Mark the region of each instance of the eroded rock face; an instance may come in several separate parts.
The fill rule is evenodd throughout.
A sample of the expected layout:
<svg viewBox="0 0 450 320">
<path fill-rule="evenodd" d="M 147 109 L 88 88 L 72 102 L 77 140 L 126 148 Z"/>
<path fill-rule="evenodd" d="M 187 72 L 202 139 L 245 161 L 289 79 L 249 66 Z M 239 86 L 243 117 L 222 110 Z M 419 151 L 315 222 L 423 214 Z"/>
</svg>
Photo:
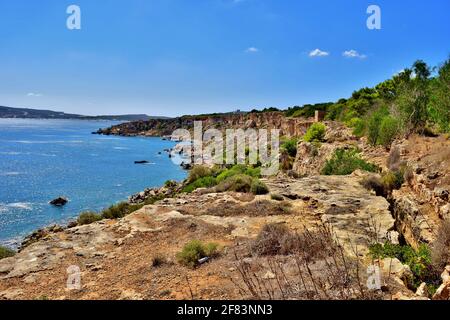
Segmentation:
<svg viewBox="0 0 450 320">
<path fill-rule="evenodd" d="M 373 195 L 360 185 L 361 177 L 353 176 L 314 176 L 291 181 L 275 182 L 268 182 L 270 189 L 290 199 L 297 199 L 306 203 L 312 214 L 320 217 L 321 221 L 330 225 L 339 241 L 350 255 L 365 255 L 368 251 L 369 244 L 377 240 L 382 242 L 388 239 L 390 231 L 394 229 L 394 220 L 389 210 L 389 204 L 386 199 Z"/>
<path fill-rule="evenodd" d="M 295 136 L 300 137 L 304 135 L 311 124 L 314 123 L 314 119 L 294 118 L 286 118 L 283 112 L 265 112 L 263 113 L 240 113 L 205 117 L 203 116 L 187 116 L 171 119 L 164 119 L 130 122 L 114 126 L 110 128 L 99 130 L 98 134 L 114 135 L 135 136 L 139 135 L 146 136 L 162 136 L 171 135 L 176 129 L 183 129 L 192 130 L 194 126 L 194 121 L 202 121 L 203 130 L 214 129 L 279 129 L 282 136 L 294 137 Z"/>
<path fill-rule="evenodd" d="M 433 242 L 438 229 L 444 219 L 448 219 L 450 210 L 449 196 L 450 192 L 450 141 L 442 137 L 436 138 L 417 137 L 415 136 L 408 140 L 404 140 L 399 146 L 402 154 L 402 158 L 406 161 L 409 168 L 409 173 L 407 179 L 407 183 L 399 190 L 394 191 L 392 195 L 392 205 L 398 230 L 409 244 L 415 247 L 421 242 L 429 243 Z"/>
</svg>

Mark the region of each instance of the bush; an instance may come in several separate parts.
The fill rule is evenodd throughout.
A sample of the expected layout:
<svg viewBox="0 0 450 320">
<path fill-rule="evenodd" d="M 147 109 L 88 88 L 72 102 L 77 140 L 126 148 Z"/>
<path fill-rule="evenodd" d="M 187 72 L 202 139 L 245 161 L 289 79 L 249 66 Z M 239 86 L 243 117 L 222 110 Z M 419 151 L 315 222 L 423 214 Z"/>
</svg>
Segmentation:
<svg viewBox="0 0 450 320">
<path fill-rule="evenodd" d="M 379 137 L 381 123 L 384 117 L 386 112 L 383 110 L 378 110 L 371 115 L 368 120 L 367 127 L 368 140 L 370 144 L 375 145 L 377 144 Z"/>
<path fill-rule="evenodd" d="M 156 254 L 152 259 L 152 266 L 153 268 L 157 268 L 167 263 L 167 259 L 163 256 L 160 254 Z"/>
<path fill-rule="evenodd" d="M 439 68 L 439 77 L 433 79 L 430 88 L 430 99 L 428 107 L 428 111 L 429 117 L 432 121 L 438 125 L 439 129 L 443 132 L 450 132 L 450 96 L 449 92 L 450 84 L 450 58 Z"/>
<path fill-rule="evenodd" d="M 322 170 L 322 175 L 348 175 L 359 169 L 371 172 L 376 172 L 380 170 L 376 165 L 369 163 L 364 160 L 360 158 L 358 150 L 354 148 L 346 150 L 344 149 L 337 149 L 331 159 L 326 161 L 324 168 Z"/>
<path fill-rule="evenodd" d="M 184 246 L 181 252 L 177 254 L 177 258 L 178 262 L 184 265 L 192 268 L 196 267 L 199 263 L 198 261 L 203 258 L 207 257 L 212 258 L 218 255 L 218 245 L 214 243 L 209 243 L 205 245 L 205 244 L 198 240 L 192 240 Z"/>
<path fill-rule="evenodd" d="M 285 151 L 292 157 L 296 157 L 297 153 L 297 148 L 298 142 L 297 138 L 293 138 L 284 141 L 281 146 L 281 149 Z"/>
<path fill-rule="evenodd" d="M 197 180 L 204 177 L 211 176 L 213 172 L 212 169 L 209 168 L 205 166 L 197 165 L 192 168 L 189 173 L 189 178 L 188 176 L 187 182 L 188 184 L 192 183 Z"/>
<path fill-rule="evenodd" d="M 216 178 L 215 178 L 211 176 L 205 176 L 207 177 L 203 177 L 196 180 L 192 183 L 183 188 L 183 192 L 190 193 L 197 189 L 202 188 L 209 188 L 215 186 L 217 183 Z"/>
<path fill-rule="evenodd" d="M 216 187 L 216 191 L 219 192 L 231 191 L 245 193 L 250 193 L 253 182 L 253 178 L 247 175 L 242 174 L 238 174 L 230 177 L 225 180 L 218 185 Z"/>
<path fill-rule="evenodd" d="M 436 285 L 436 281 L 439 282 L 439 277 L 436 273 L 431 264 L 431 252 L 429 247 L 422 243 L 417 250 L 416 250 L 410 246 L 404 245 L 394 244 L 387 242 L 384 244 L 375 244 L 369 247 L 369 253 L 373 259 L 396 258 L 403 263 L 409 266 L 414 276 L 411 285 L 415 290 L 423 281 L 433 286 Z"/>
<path fill-rule="evenodd" d="M 177 182 L 173 180 L 170 180 L 166 181 L 164 185 L 165 185 L 165 187 L 169 188 L 173 188 L 177 186 Z"/>
<path fill-rule="evenodd" d="M 227 179 L 236 175 L 243 174 L 256 178 L 259 178 L 261 175 L 261 168 L 257 167 L 253 167 L 237 164 L 239 165 L 234 165 L 232 168 L 224 170 L 219 173 L 217 177 L 217 182 L 219 183 Z"/>
<path fill-rule="evenodd" d="M 309 261 L 321 257 L 323 258 L 329 255 L 329 253 L 335 250 L 335 243 L 330 229 L 325 226 L 320 226 L 316 231 L 310 231 L 306 230 L 301 233 L 292 232 L 286 225 L 273 223 L 264 225 L 257 237 L 252 243 L 251 247 L 253 252 L 259 256 L 270 256 L 283 255 L 300 254 L 302 258 Z"/>
<path fill-rule="evenodd" d="M 307 131 L 303 138 L 305 142 L 320 142 L 324 141 L 324 139 L 326 131 L 326 126 L 322 123 L 314 123 Z"/>
<path fill-rule="evenodd" d="M 125 216 L 142 208 L 144 206 L 142 205 L 133 205 L 126 202 L 122 202 L 120 203 L 112 206 L 107 209 L 103 210 L 101 214 L 104 219 L 119 219 L 125 217 Z"/>
<path fill-rule="evenodd" d="M 383 184 L 380 178 L 376 176 L 367 176 L 369 177 L 364 177 L 361 183 L 363 187 L 364 187 L 368 190 L 372 190 L 375 191 L 376 195 L 379 196 L 387 196 L 387 193 Z"/>
<path fill-rule="evenodd" d="M 404 179 L 403 170 L 398 170 L 400 171 L 391 171 L 383 175 L 382 180 L 381 180 L 385 190 L 389 193 L 391 191 L 400 189 L 404 182 Z"/>
<path fill-rule="evenodd" d="M 266 224 L 259 233 L 257 237 L 252 244 L 252 250 L 256 255 L 261 256 L 273 256 L 282 254 L 286 253 L 282 245 L 286 238 L 287 239 L 293 237 L 293 235 L 289 229 L 283 224 L 274 224 Z"/>
<path fill-rule="evenodd" d="M 377 144 L 379 144 L 387 148 L 391 146 L 392 143 L 395 139 L 399 133 L 399 121 L 391 116 L 385 116 L 381 121 L 377 140 Z"/>
<path fill-rule="evenodd" d="M 366 131 L 366 125 L 365 121 L 360 118 L 352 118 L 349 123 L 349 126 L 354 129 L 352 133 L 356 136 L 359 137 L 365 136 L 364 135 Z"/>
<path fill-rule="evenodd" d="M 271 199 L 277 201 L 283 201 L 284 199 L 284 197 L 278 194 L 271 194 Z"/>
<path fill-rule="evenodd" d="M 86 225 L 99 221 L 103 219 L 102 215 L 98 214 L 94 212 L 84 212 L 80 214 L 77 220 L 78 225 Z"/>
<path fill-rule="evenodd" d="M 254 179 L 251 186 L 251 192 L 256 195 L 264 195 L 269 193 L 269 189 L 268 188 L 264 183 L 257 179 Z"/>
<path fill-rule="evenodd" d="M 14 256 L 16 254 L 15 251 L 12 250 L 6 247 L 0 246 L 0 260 L 6 258 Z"/>
</svg>

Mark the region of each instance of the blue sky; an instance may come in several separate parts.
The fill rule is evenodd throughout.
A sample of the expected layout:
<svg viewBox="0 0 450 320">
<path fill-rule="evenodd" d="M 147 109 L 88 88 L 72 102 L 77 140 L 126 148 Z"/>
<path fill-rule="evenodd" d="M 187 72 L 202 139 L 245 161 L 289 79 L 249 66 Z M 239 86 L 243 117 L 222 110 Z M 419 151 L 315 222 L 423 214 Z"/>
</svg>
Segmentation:
<svg viewBox="0 0 450 320">
<path fill-rule="evenodd" d="M 0 0 L 0 105 L 41 108 L 84 114 L 109 114 L 142 113 L 171 116 L 186 114 L 243 110 L 273 106 L 283 108 L 296 105 L 336 100 L 350 95 L 356 88 L 373 85 L 387 78 L 420 58 L 433 65 L 443 62 L 450 55 L 450 2 L 446 0 L 413 1 L 393 0 L 314 0 L 108 0 L 96 1 L 88 0 Z M 73 3 L 81 7 L 82 30 L 67 30 L 66 25 L 66 8 Z M 367 7 L 372 4 L 380 6 L 382 14 L 382 30 L 370 30 L 366 27 Z M 343 52 L 355 50 L 361 56 L 345 57 Z M 323 56 L 309 56 L 314 49 L 319 49 Z"/>
</svg>

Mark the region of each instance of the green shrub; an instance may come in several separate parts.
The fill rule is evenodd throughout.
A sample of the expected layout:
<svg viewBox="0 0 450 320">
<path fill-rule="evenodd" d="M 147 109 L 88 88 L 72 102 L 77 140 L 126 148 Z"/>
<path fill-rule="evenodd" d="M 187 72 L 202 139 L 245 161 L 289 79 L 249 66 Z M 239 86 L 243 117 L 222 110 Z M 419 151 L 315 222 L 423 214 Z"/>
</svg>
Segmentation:
<svg viewBox="0 0 450 320">
<path fill-rule="evenodd" d="M 198 240 L 192 240 L 183 247 L 182 251 L 177 254 L 177 259 L 180 264 L 193 268 L 199 265 L 198 261 L 203 258 L 207 257 L 212 258 L 218 255 L 218 245 L 214 243 L 209 243 L 205 245 L 205 244 Z"/>
<path fill-rule="evenodd" d="M 166 181 L 164 185 L 166 186 L 164 187 L 171 188 L 175 187 L 177 186 L 177 182 L 173 180 L 170 180 Z"/>
<path fill-rule="evenodd" d="M 216 191 L 219 192 L 231 191 L 245 193 L 249 193 L 251 190 L 252 185 L 253 181 L 253 178 L 247 175 L 242 174 L 238 174 L 230 177 L 223 181 L 219 184 L 216 187 Z"/>
<path fill-rule="evenodd" d="M 189 184 L 199 179 L 207 176 L 211 176 L 213 172 L 211 168 L 204 166 L 198 165 L 196 166 L 195 166 L 190 170 L 188 180 L 187 178 L 187 183 Z"/>
<path fill-rule="evenodd" d="M 366 132 L 366 125 L 365 121 L 360 118 L 352 118 L 349 123 L 349 125 L 352 129 L 353 127 L 353 132 L 352 132 L 355 136 L 360 137 L 364 136 Z"/>
<path fill-rule="evenodd" d="M 84 212 L 80 214 L 77 220 L 78 225 L 86 225 L 99 221 L 103 219 L 102 215 L 98 214 L 94 212 Z"/>
<path fill-rule="evenodd" d="M 305 142 L 320 142 L 324 141 L 326 130 L 326 126 L 322 123 L 314 123 L 307 131 L 303 138 Z"/>
<path fill-rule="evenodd" d="M 378 140 L 380 127 L 383 117 L 383 115 L 379 112 L 375 112 L 369 117 L 367 127 L 368 140 L 370 144 L 375 145 L 376 145 Z"/>
<path fill-rule="evenodd" d="M 188 193 L 190 193 L 197 189 L 202 188 L 209 188 L 215 186 L 217 183 L 216 178 L 211 176 L 207 176 L 198 179 L 183 188 L 183 192 Z"/>
<path fill-rule="evenodd" d="M 382 119 L 382 120 L 380 124 L 378 136 L 377 140 L 377 144 L 379 144 L 387 148 L 390 147 L 390 146 L 399 133 L 399 121 L 395 118 L 391 116 L 387 116 Z"/>
<path fill-rule="evenodd" d="M 16 254 L 15 251 L 12 250 L 6 247 L 0 246 L 0 260 L 6 258 L 14 256 Z"/>
<path fill-rule="evenodd" d="M 381 180 L 385 190 L 389 192 L 389 191 L 396 190 L 400 189 L 404 182 L 404 177 L 403 170 L 398 170 L 400 171 L 390 171 L 387 173 L 383 175 Z"/>
<path fill-rule="evenodd" d="M 244 174 L 245 174 L 254 178 L 260 178 L 261 176 L 261 168 L 259 167 L 249 167 L 245 170 Z"/>
<path fill-rule="evenodd" d="M 393 244 L 387 241 L 384 245 L 377 243 L 369 247 L 369 253 L 371 257 L 375 259 L 396 258 L 403 263 L 409 266 L 412 272 L 414 277 L 411 284 L 415 290 L 423 281 L 434 287 L 439 281 L 439 276 L 433 268 L 432 265 L 431 250 L 427 245 L 421 244 L 416 251 L 412 246 Z"/>
<path fill-rule="evenodd" d="M 126 202 L 121 202 L 106 209 L 102 211 L 102 217 L 105 219 L 117 219 L 125 217 L 125 216 L 142 208 L 144 204 L 138 205 L 133 205 Z"/>
<path fill-rule="evenodd" d="M 223 171 L 217 176 L 217 182 L 219 183 L 235 175 L 242 174 L 243 174 L 245 170 L 244 166 L 240 165 L 236 165 L 231 168 Z"/>
<path fill-rule="evenodd" d="M 358 150 L 354 148 L 346 150 L 344 149 L 337 149 L 331 159 L 326 161 L 324 168 L 322 170 L 322 175 L 348 175 L 352 173 L 358 169 L 371 172 L 376 172 L 380 170 L 376 165 L 369 163 L 364 160 L 360 158 Z"/>
<path fill-rule="evenodd" d="M 269 189 L 268 188 L 264 183 L 257 179 L 254 179 L 251 186 L 251 192 L 256 195 L 264 195 L 269 193 Z"/>
<path fill-rule="evenodd" d="M 447 59 L 439 69 L 439 77 L 432 80 L 430 87 L 430 100 L 428 106 L 428 111 L 429 117 L 432 121 L 438 125 L 439 129 L 443 132 L 450 132 L 450 96 L 449 92 L 450 84 L 450 59 Z"/>
<path fill-rule="evenodd" d="M 281 150 L 283 150 L 287 152 L 291 157 L 296 157 L 297 153 L 298 138 L 292 138 L 292 139 L 288 139 L 283 142 L 281 146 Z"/>
</svg>

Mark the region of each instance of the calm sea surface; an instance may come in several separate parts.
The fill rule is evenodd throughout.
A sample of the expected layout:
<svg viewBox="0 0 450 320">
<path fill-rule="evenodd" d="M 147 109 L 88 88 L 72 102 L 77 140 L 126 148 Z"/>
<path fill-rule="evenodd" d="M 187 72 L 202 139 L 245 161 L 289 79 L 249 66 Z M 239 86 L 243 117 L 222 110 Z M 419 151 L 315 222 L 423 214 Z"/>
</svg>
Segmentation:
<svg viewBox="0 0 450 320">
<path fill-rule="evenodd" d="M 103 121 L 48 120 L 0 119 L 0 244 L 14 246 L 20 241 L 22 237 L 39 228 L 58 223 L 64 223 L 74 218 L 82 211 L 91 210 L 98 211 L 115 203 L 126 199 L 130 195 L 146 188 L 160 186 L 168 179 L 179 180 L 185 179 L 186 173 L 171 161 L 163 150 L 174 146 L 174 142 L 164 141 L 158 138 L 118 137 L 93 135 L 90 133 L 101 127 L 107 127 L 115 123 Z M 58 196 L 66 196 L 70 201 L 64 208 L 54 208 L 47 203 Z M 135 165 L 134 160 L 146 160 L 151 163 L 144 165 Z"/>
</svg>

